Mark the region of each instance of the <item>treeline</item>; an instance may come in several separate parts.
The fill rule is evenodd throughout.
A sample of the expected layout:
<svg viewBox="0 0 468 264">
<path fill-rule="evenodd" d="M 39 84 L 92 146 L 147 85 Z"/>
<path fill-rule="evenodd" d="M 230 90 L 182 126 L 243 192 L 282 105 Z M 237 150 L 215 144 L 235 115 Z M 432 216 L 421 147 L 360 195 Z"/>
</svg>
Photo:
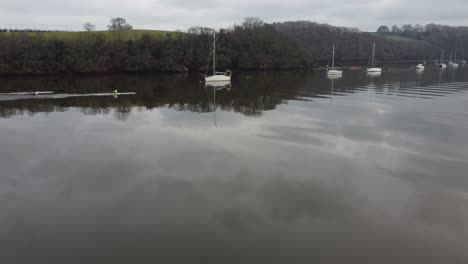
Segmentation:
<svg viewBox="0 0 468 264">
<path fill-rule="evenodd" d="M 190 71 L 204 71 L 208 66 L 210 52 L 212 51 L 212 30 L 204 28 L 191 28 L 188 33 L 159 36 L 146 35 L 136 40 L 123 40 L 122 35 L 126 31 L 112 31 L 116 38 L 110 39 L 97 32 L 89 32 L 83 36 L 71 39 L 46 38 L 38 34 L 32 35 L 24 33 L 8 34 L 0 34 L 0 74 L 25 73 L 113 72 L 140 72 L 163 71 L 175 72 Z M 311 60 L 303 49 L 294 41 L 278 31 L 272 26 L 255 19 L 247 19 L 243 24 L 227 29 L 220 30 L 217 35 L 217 66 L 221 69 L 244 69 L 304 67 L 310 64 Z"/>
<path fill-rule="evenodd" d="M 4 29 L 0 29 L 0 32 L 27 32 L 36 33 L 53 32 L 63 32 L 65 31 L 53 30 L 48 30 L 30 29 L 10 29 L 2 28 Z"/>
<path fill-rule="evenodd" d="M 256 18 L 247 18 L 243 23 L 217 32 L 217 69 L 263 69 L 304 67 L 330 63 L 332 43 L 336 45 L 336 61 L 343 62 L 365 63 L 370 59 L 372 43 L 377 43 L 376 59 L 381 62 L 386 61 L 411 60 L 438 60 L 443 48 L 447 54 L 458 52 L 458 59 L 464 58 L 464 50 L 468 50 L 468 27 L 454 27 L 431 24 L 425 26 L 408 24 L 401 27 L 394 25 L 391 29 L 386 26 L 381 26 L 376 33 L 363 32 L 356 28 L 338 27 L 305 21 L 290 22 L 267 24 Z M 195 27 L 185 33 L 149 34 L 133 38 L 124 38 L 125 34 L 132 34 L 131 27 L 122 17 L 111 20 L 108 34 L 93 31 L 95 27 L 89 23 L 84 24 L 86 32 L 78 34 L 71 32 L 48 34 L 23 32 L 0 32 L 0 74 L 36 73 L 107 72 L 165 72 L 204 71 L 211 67 L 209 58 L 212 48 L 212 29 Z"/>
<path fill-rule="evenodd" d="M 395 25 L 391 29 L 386 26 L 380 27 L 376 33 L 362 32 L 354 28 L 336 27 L 325 24 L 321 24 L 305 21 L 294 21 L 296 22 L 274 23 L 273 25 L 277 30 L 287 35 L 293 39 L 308 51 L 309 56 L 312 56 L 316 62 L 319 61 L 325 62 L 330 59 L 331 44 L 335 43 L 337 50 L 336 58 L 338 61 L 357 62 L 365 62 L 369 60 L 373 43 L 377 44 L 376 58 L 380 61 L 415 60 L 432 60 L 440 58 L 441 50 L 445 49 L 447 54 L 452 50 L 458 49 L 459 59 L 463 56 L 463 50 L 468 48 L 468 27 L 454 27 L 432 24 L 424 26 L 418 25 L 413 26 L 408 24 L 401 27 Z"/>
</svg>

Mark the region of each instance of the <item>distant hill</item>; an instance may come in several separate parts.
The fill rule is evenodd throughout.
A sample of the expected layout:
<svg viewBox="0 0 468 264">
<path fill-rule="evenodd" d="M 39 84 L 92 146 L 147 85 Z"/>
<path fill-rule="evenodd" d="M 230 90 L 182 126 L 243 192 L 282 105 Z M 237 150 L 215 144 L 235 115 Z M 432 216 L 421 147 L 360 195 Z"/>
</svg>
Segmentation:
<svg viewBox="0 0 468 264">
<path fill-rule="evenodd" d="M 269 24 L 252 17 L 246 19 L 242 24 L 219 30 L 217 34 L 217 69 L 240 69 L 244 70 L 267 69 L 281 69 L 330 64 L 332 44 L 336 46 L 336 63 L 367 64 L 371 57 L 372 45 L 376 43 L 376 57 L 377 63 L 389 62 L 434 60 L 439 59 L 443 48 L 447 59 L 457 51 L 458 59 L 463 58 L 464 50 L 468 50 L 468 27 L 452 27 L 432 24 L 414 27 L 406 25 L 392 32 L 386 27 L 378 32 L 363 32 L 356 28 L 338 27 L 306 21 L 295 21 Z M 125 30 L 118 33 L 108 31 L 86 32 L 4 32 L 0 32 L 0 74 L 94 72 L 172 72 L 195 71 L 205 72 L 212 67 L 210 57 L 212 49 L 212 29 L 194 26 L 185 33 L 155 30 Z"/>
<path fill-rule="evenodd" d="M 57 32 L 1 32 L 0 34 L 21 35 L 21 34 L 33 37 L 42 37 L 46 39 L 69 40 L 73 40 L 82 39 L 87 37 L 91 35 L 102 35 L 106 39 L 111 41 L 114 37 L 114 32 L 108 31 L 96 31 L 88 32 L 80 31 L 76 32 L 70 31 L 61 31 Z M 155 36 L 161 36 L 181 34 L 180 32 L 169 31 L 159 30 L 150 30 L 134 29 L 126 32 L 123 36 L 123 40 L 134 40 L 141 39 L 144 35 Z"/>
<path fill-rule="evenodd" d="M 275 23 L 273 25 L 276 29 L 290 37 L 306 50 L 316 63 L 326 63 L 330 58 L 330 53 L 333 42 L 337 49 L 336 58 L 338 61 L 367 62 L 370 57 L 372 45 L 375 41 L 377 45 L 376 58 L 380 61 L 417 60 L 432 60 L 440 58 L 441 50 L 445 48 L 447 60 L 452 50 L 458 49 L 459 60 L 462 56 L 463 50 L 468 50 L 468 28 L 464 27 L 453 27 L 431 24 L 428 25 L 422 30 L 417 31 L 377 33 L 373 32 L 363 32 L 357 29 L 344 27 L 337 27 L 329 25 L 305 21 L 295 21 L 291 22 Z"/>
</svg>

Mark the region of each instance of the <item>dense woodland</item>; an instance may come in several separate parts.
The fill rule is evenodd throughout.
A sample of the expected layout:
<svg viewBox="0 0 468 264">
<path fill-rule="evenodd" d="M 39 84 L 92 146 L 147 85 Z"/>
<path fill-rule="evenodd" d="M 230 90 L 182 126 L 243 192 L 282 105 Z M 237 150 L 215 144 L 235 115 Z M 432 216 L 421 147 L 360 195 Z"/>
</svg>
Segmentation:
<svg viewBox="0 0 468 264">
<path fill-rule="evenodd" d="M 463 56 L 464 50 L 468 50 L 468 28 L 443 26 L 431 24 L 424 27 L 407 25 L 400 28 L 396 26 L 389 28 L 385 26 L 380 27 L 376 33 L 367 33 L 354 29 L 302 21 L 267 24 L 256 18 L 248 18 L 242 24 L 220 30 L 217 35 L 217 64 L 220 69 L 264 69 L 308 67 L 312 65 L 324 65 L 330 58 L 331 45 L 335 42 L 337 49 L 336 61 L 357 62 L 366 63 L 370 57 L 372 42 L 377 42 L 377 60 L 382 61 L 409 60 L 429 60 L 438 59 L 443 48 L 449 57 L 450 51 L 458 50 L 459 59 Z M 185 33 L 171 33 L 160 35 L 144 35 L 135 39 L 128 40 L 123 36 L 132 30 L 131 26 L 125 24 L 121 27 L 109 28 L 112 33 L 112 38 L 106 37 L 101 33 L 92 31 L 92 26 L 86 33 L 74 38 L 45 38 L 41 32 L 30 34 L 30 30 L 3 30 L 0 34 L 0 74 L 38 73 L 103 72 L 160 72 L 205 71 L 209 66 L 209 58 L 212 47 L 212 29 L 193 27 Z"/>
<path fill-rule="evenodd" d="M 139 39 L 131 40 L 124 40 L 125 29 L 116 31 L 112 39 L 104 38 L 99 32 L 90 32 L 83 37 L 75 39 L 50 39 L 41 37 L 41 34 L 32 35 L 25 33 L 6 33 L 0 34 L 0 73 L 54 73 L 77 72 L 138 72 L 161 71 L 177 72 L 186 71 L 204 71 L 207 67 L 212 49 L 212 30 L 205 28 L 191 28 L 187 33 L 173 34 L 166 34 L 162 36 L 145 35 Z M 246 20 L 242 25 L 220 30 L 217 35 L 217 64 L 219 68 L 244 69 L 299 67 L 310 65 L 310 60 L 306 53 L 294 40 L 280 33 L 271 25 Z"/>
<path fill-rule="evenodd" d="M 390 29 L 385 26 L 380 27 L 376 33 L 361 32 L 357 29 L 342 27 L 335 27 L 325 24 L 321 24 L 304 21 L 278 23 L 272 24 L 276 29 L 282 33 L 292 38 L 304 48 L 312 58 L 316 61 L 322 62 L 330 60 L 330 52 L 332 44 L 335 43 L 337 49 L 336 58 L 338 61 L 355 62 L 363 62 L 367 63 L 370 57 L 373 42 L 377 44 L 376 55 L 377 60 L 382 61 L 417 60 L 434 60 L 439 59 L 443 48 L 446 54 L 445 59 L 449 58 L 451 50 L 455 59 L 455 50 L 458 50 L 458 59 L 462 59 L 465 48 L 468 52 L 468 27 L 454 27 L 431 24 L 424 27 L 419 25 L 414 26 L 410 25 L 403 25 L 401 28 L 395 25 Z"/>
</svg>

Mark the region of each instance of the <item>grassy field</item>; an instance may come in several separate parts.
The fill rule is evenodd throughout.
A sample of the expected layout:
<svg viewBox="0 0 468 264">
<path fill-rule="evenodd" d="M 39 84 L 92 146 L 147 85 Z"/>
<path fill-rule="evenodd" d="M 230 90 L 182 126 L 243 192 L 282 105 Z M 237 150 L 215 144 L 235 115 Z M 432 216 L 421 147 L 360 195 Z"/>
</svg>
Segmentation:
<svg viewBox="0 0 468 264">
<path fill-rule="evenodd" d="M 42 37 L 48 39 L 54 39 L 71 40 L 83 38 L 87 37 L 91 34 L 98 35 L 103 35 L 106 39 L 111 40 L 116 38 L 115 32 L 105 31 L 96 31 L 92 32 L 33 32 L 23 32 L 3 33 L 0 34 L 24 34 L 35 37 Z M 137 29 L 131 30 L 126 32 L 122 35 L 124 40 L 133 40 L 141 38 L 143 35 L 158 36 L 164 36 L 167 34 L 172 35 L 176 35 L 181 33 L 169 31 L 155 30 L 142 30 Z"/>
<path fill-rule="evenodd" d="M 378 33 L 372 33 L 372 35 L 377 36 L 381 36 L 388 40 L 399 42 L 411 42 L 418 41 L 418 40 L 411 38 L 399 35 L 390 34 Z"/>
</svg>

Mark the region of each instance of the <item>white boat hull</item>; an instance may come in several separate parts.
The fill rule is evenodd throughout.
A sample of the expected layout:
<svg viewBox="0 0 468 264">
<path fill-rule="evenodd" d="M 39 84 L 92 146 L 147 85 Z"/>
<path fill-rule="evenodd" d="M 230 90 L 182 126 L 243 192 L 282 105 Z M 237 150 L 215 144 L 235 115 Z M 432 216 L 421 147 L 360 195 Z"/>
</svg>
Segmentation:
<svg viewBox="0 0 468 264">
<path fill-rule="evenodd" d="M 216 81 L 212 82 L 206 82 L 205 85 L 206 86 L 218 88 L 223 87 L 229 87 L 231 86 L 231 82 L 229 81 Z"/>
<path fill-rule="evenodd" d="M 439 67 L 439 68 L 443 69 L 447 68 L 447 65 L 443 63 L 442 63 L 438 65 Z"/>
<path fill-rule="evenodd" d="M 368 68 L 367 71 L 369 73 L 381 73 L 382 71 L 382 69 L 380 68 Z"/>
<path fill-rule="evenodd" d="M 231 76 L 220 75 L 217 75 L 213 76 L 205 77 L 205 81 L 206 83 L 215 82 L 227 82 L 231 81 Z"/>
<path fill-rule="evenodd" d="M 343 71 L 339 70 L 328 70 L 327 73 L 329 75 L 342 75 L 343 73 Z"/>
<path fill-rule="evenodd" d="M 416 66 L 416 70 L 424 70 L 425 68 L 425 66 L 421 64 L 420 64 Z"/>
</svg>

